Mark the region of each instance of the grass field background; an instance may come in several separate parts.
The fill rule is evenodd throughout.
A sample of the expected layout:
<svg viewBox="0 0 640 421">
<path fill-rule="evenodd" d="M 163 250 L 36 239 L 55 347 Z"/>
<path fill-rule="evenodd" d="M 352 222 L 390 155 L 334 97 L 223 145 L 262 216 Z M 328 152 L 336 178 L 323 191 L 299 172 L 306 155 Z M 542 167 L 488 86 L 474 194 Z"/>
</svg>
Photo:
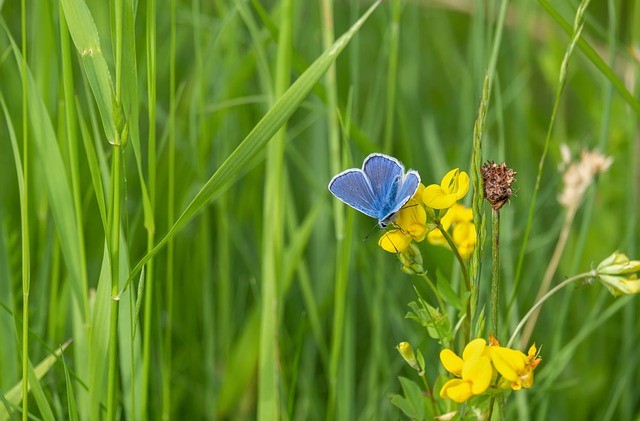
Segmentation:
<svg viewBox="0 0 640 421">
<path fill-rule="evenodd" d="M 3 105 L 0 138 L 0 418 L 21 418 L 24 409 L 38 419 L 402 419 L 389 397 L 402 391 L 397 376 L 418 379 L 393 347 L 407 339 L 425 355 L 429 380 L 444 372 L 437 357 L 441 347 L 418 324 L 404 317 L 423 282 L 400 271 L 398 258 L 378 248 L 375 221 L 341 205 L 326 189 L 330 178 L 373 152 L 389 153 L 420 173 L 424 184 L 437 183 L 452 167 L 471 172 L 473 129 L 488 68 L 491 87 L 482 151 L 483 160 L 504 161 L 518 173 L 514 197 L 501 213 L 502 341 L 532 305 L 560 233 L 566 212 L 555 200 L 562 189 L 560 144 L 566 143 L 576 156 L 584 148 L 600 150 L 614 159 L 614 165 L 589 188 L 575 219 L 553 283 L 592 268 L 617 249 L 638 259 L 639 151 L 640 2 L 607 0 L 588 5 L 582 36 L 562 73 L 561 67 L 570 39 L 578 1 L 465 1 L 389 0 L 372 7 L 372 1 L 145 0 L 0 1 L 0 92 Z M 636 419 L 640 416 L 639 305 L 634 297 L 614 298 L 598 284 L 565 289 L 545 304 L 532 338 L 543 352 L 534 387 L 510 397 L 506 419 Z M 461 277 L 450 251 L 422 243 L 426 270 L 459 286 Z M 561 74 L 566 76 L 535 200 L 535 187 Z M 478 281 L 481 305 L 488 302 L 491 262 L 487 242 Z M 520 275 L 516 268 L 533 199 L 533 218 Z M 25 404 L 21 378 L 30 371 L 32 390 Z M 72 338 L 59 359 L 51 356 Z M 35 371 L 22 361 L 25 348 Z"/>
</svg>

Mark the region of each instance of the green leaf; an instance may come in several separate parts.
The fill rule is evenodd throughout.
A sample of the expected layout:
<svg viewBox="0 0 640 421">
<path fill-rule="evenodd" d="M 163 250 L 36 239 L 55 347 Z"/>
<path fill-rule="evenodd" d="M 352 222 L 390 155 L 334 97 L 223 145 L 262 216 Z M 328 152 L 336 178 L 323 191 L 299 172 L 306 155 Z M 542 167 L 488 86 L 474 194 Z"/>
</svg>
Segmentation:
<svg viewBox="0 0 640 421">
<path fill-rule="evenodd" d="M 400 395 L 393 395 L 391 399 L 391 403 L 398 407 L 408 417 L 412 419 L 417 418 L 415 410 L 409 401 Z"/>
<path fill-rule="evenodd" d="M 67 25 L 75 46 L 78 52 L 101 116 L 106 136 L 110 143 L 118 142 L 119 138 L 115 112 L 120 109 L 115 103 L 113 85 L 106 61 L 101 49 L 98 31 L 90 11 L 83 0 L 59 0 L 67 20 Z"/>
<path fill-rule="evenodd" d="M 417 349 L 416 352 L 416 358 L 418 363 L 421 370 L 424 371 L 426 367 L 424 357 L 420 349 Z"/>
<path fill-rule="evenodd" d="M 431 306 L 422 300 L 420 304 L 413 302 L 409 303 L 409 307 L 413 310 L 406 314 L 406 318 L 413 320 L 417 322 L 427 329 L 429 336 L 435 339 L 439 339 L 441 343 L 446 343 L 452 339 L 453 335 L 451 331 L 451 325 L 446 314 L 442 314 L 438 309 Z"/>
<path fill-rule="evenodd" d="M 40 381 L 48 372 L 62 353 L 70 344 L 72 340 L 67 340 L 55 353 L 50 355 L 45 358 L 34 368 L 29 363 L 29 385 L 30 389 L 33 393 L 42 416 L 46 420 L 54 420 L 53 413 L 44 394 Z M 15 384 L 4 397 L 8 403 L 18 406 L 23 399 L 22 388 L 22 380 Z M 9 415 L 6 407 L 0 407 L 0 421 L 9 419 Z"/>
<path fill-rule="evenodd" d="M 63 354 L 62 356 L 62 360 L 65 377 L 66 388 L 67 396 L 67 402 L 69 419 L 72 421 L 76 421 L 79 419 L 75 399 L 73 388 L 73 384 L 70 378 L 69 371 Z"/>
<path fill-rule="evenodd" d="M 404 377 L 398 377 L 404 393 L 404 397 L 403 401 L 397 400 L 403 406 L 397 405 L 392 398 L 392 402 L 402 409 L 406 415 L 414 419 L 425 419 L 425 397 L 420 387 L 413 381 Z"/>
</svg>

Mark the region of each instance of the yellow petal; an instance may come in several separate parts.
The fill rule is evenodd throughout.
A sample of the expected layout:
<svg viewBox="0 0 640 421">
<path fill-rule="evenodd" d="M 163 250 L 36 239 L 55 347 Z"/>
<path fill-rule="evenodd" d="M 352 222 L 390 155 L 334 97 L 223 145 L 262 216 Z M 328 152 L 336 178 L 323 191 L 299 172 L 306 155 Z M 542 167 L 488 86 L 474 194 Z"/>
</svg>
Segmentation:
<svg viewBox="0 0 640 421">
<path fill-rule="evenodd" d="M 424 188 L 424 192 L 422 195 L 422 200 L 426 206 L 435 209 L 446 209 L 451 207 L 456 201 L 456 197 L 454 194 L 446 193 L 442 189 L 441 187 L 433 184 Z"/>
<path fill-rule="evenodd" d="M 451 170 L 445 175 L 441 181 L 441 187 L 445 193 L 449 194 L 455 191 L 456 189 L 457 178 L 459 174 L 459 167 Z"/>
<path fill-rule="evenodd" d="M 502 347 L 492 347 L 490 355 L 494 366 L 501 375 L 512 382 L 517 382 L 521 374 L 524 373 L 526 363 L 529 359 L 522 352 Z"/>
<path fill-rule="evenodd" d="M 378 244 L 381 247 L 386 251 L 392 253 L 400 253 L 404 251 L 408 248 L 412 241 L 412 237 L 398 229 L 388 231 L 379 239 Z"/>
<path fill-rule="evenodd" d="M 523 388 L 530 388 L 533 384 L 534 379 L 533 372 L 534 371 L 530 371 L 521 376 L 521 384 Z"/>
<path fill-rule="evenodd" d="M 428 230 L 426 225 L 420 224 L 412 224 L 408 229 L 407 231 L 410 236 L 416 241 L 418 242 L 422 242 L 425 238 L 427 234 Z"/>
<path fill-rule="evenodd" d="M 455 222 L 471 222 L 473 219 L 473 212 L 471 208 L 468 208 L 462 205 L 458 205 L 457 215 L 458 221 Z"/>
<path fill-rule="evenodd" d="M 425 187 L 425 185 L 421 183 L 420 183 L 412 199 L 413 200 L 415 200 L 423 205 L 424 205 L 423 200 L 422 202 L 422 197 Z"/>
<path fill-rule="evenodd" d="M 455 195 L 446 192 L 438 185 L 433 184 L 426 187 L 423 193 L 422 199 L 425 205 L 434 209 L 446 209 L 450 207 L 455 203 L 456 199 Z"/>
<path fill-rule="evenodd" d="M 472 382 L 472 393 L 476 395 L 483 393 L 489 386 L 492 379 L 493 371 L 491 364 L 491 360 L 486 356 L 474 356 L 464 362 L 462 373 L 462 380 L 468 380 Z"/>
<path fill-rule="evenodd" d="M 469 177 L 467 173 L 463 171 L 459 173 L 457 180 L 457 188 L 455 192 L 456 194 L 456 201 L 464 197 L 468 191 L 470 185 L 470 181 Z"/>
<path fill-rule="evenodd" d="M 455 375 L 460 376 L 462 370 L 463 364 L 463 360 L 458 356 L 450 349 L 443 349 L 440 353 L 440 359 L 442 363 L 446 370 Z"/>
<path fill-rule="evenodd" d="M 418 201 L 411 199 L 398 213 L 395 223 L 396 225 L 405 231 L 410 231 L 412 225 L 422 225 L 426 231 L 427 214 L 424 208 Z"/>
<path fill-rule="evenodd" d="M 475 356 L 480 356 L 484 352 L 486 345 L 486 340 L 482 338 L 476 338 L 468 343 L 464 349 L 462 357 L 465 361 Z"/>
<path fill-rule="evenodd" d="M 442 233 L 437 229 L 434 229 L 434 230 L 428 233 L 427 238 L 430 243 L 436 245 L 447 246 L 448 244 Z"/>
<path fill-rule="evenodd" d="M 443 386 L 440 392 L 440 396 L 444 398 L 448 397 L 456 402 L 461 403 L 465 402 L 467 400 L 472 396 L 473 396 L 471 382 L 463 381 L 459 379 L 453 379 L 446 382 Z"/>
<path fill-rule="evenodd" d="M 454 227 L 452 233 L 452 238 L 460 254 L 463 259 L 468 259 L 475 248 L 476 240 L 476 233 L 474 224 L 470 222 L 459 222 Z"/>
</svg>

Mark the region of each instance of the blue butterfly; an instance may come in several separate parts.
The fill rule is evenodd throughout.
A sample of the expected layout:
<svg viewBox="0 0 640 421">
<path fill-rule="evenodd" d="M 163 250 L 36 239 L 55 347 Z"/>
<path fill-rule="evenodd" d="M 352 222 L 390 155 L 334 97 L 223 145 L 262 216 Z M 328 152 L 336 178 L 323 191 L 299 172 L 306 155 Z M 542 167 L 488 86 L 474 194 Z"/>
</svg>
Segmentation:
<svg viewBox="0 0 640 421">
<path fill-rule="evenodd" d="M 403 165 L 395 158 L 379 153 L 373 153 L 365 158 L 362 169 L 355 168 L 346 170 L 334 176 L 328 186 L 332 194 L 346 204 L 370 217 L 377 219 L 380 228 L 384 228 L 393 222 L 397 213 L 413 196 L 417 190 L 420 183 L 420 175 L 414 170 L 410 170 L 405 174 Z"/>
</svg>

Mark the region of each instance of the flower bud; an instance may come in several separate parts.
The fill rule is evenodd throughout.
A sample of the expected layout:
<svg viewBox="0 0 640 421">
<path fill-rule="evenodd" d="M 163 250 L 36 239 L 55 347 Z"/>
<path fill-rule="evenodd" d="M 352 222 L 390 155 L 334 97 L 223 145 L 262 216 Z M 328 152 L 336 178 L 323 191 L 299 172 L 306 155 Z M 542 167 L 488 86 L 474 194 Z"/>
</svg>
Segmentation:
<svg viewBox="0 0 640 421">
<path fill-rule="evenodd" d="M 424 269 L 422 265 L 423 261 L 422 255 L 419 249 L 416 245 L 412 243 L 407 249 L 402 252 L 398 254 L 399 259 L 402 264 L 402 270 L 406 273 L 412 275 L 417 274 L 424 273 Z"/>
<path fill-rule="evenodd" d="M 637 272 L 640 271 L 640 261 L 635 260 L 631 260 L 624 254 L 617 251 L 600 263 L 596 269 L 598 280 L 605 285 L 612 295 L 616 296 L 637 294 L 640 293 L 640 281 L 637 276 Z"/>
<path fill-rule="evenodd" d="M 597 270 L 598 274 L 615 275 L 620 275 L 634 273 L 640 271 L 640 261 L 635 260 L 631 260 L 624 254 L 616 251 L 598 265 Z"/>
<path fill-rule="evenodd" d="M 400 342 L 396 348 L 406 362 L 415 370 L 420 371 L 420 368 L 418 363 L 414 352 L 412 347 L 409 342 Z"/>
</svg>

